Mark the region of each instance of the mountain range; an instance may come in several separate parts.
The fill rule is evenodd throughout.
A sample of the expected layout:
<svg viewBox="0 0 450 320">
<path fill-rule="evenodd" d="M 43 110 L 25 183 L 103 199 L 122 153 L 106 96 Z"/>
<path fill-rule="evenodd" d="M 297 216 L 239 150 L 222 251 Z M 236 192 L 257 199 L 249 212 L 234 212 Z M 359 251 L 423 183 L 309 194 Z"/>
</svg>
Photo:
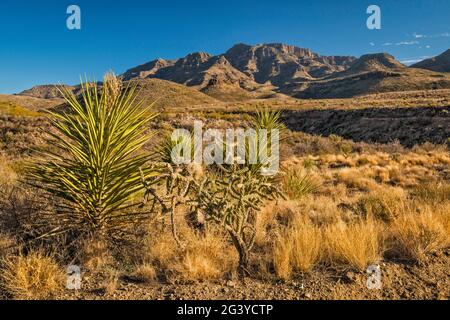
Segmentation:
<svg viewBox="0 0 450 320">
<path fill-rule="evenodd" d="M 348 98 L 372 93 L 450 88 L 450 50 L 435 58 L 426 60 L 409 67 L 402 64 L 392 56 L 386 53 L 364 55 L 358 58 L 351 56 L 322 56 L 308 49 L 284 44 L 274 43 L 255 45 L 237 44 L 223 54 L 213 55 L 203 52 L 192 53 L 182 58 L 171 60 L 157 59 L 132 68 L 121 75 L 124 81 L 139 81 L 146 80 L 145 84 L 151 84 L 150 79 L 158 79 L 177 83 L 195 89 L 221 101 L 233 101 L 249 99 L 277 97 L 286 95 L 296 98 Z M 58 93 L 50 86 L 37 86 L 19 94 L 36 97 L 47 98 L 58 97 Z M 161 80 L 157 85 L 162 85 Z"/>
</svg>

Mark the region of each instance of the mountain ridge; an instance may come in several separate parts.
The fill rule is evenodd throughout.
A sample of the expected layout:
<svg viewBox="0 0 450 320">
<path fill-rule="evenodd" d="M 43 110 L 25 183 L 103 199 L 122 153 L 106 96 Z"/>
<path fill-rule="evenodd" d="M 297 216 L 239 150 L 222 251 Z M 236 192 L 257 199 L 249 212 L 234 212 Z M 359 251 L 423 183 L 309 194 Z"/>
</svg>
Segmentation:
<svg viewBox="0 0 450 320">
<path fill-rule="evenodd" d="M 252 45 L 238 43 L 223 53 L 215 55 L 204 52 L 193 52 L 181 58 L 169 60 L 158 58 L 126 70 L 121 76 L 124 81 L 148 79 L 159 79 L 187 86 L 226 102 L 266 97 L 274 97 L 281 94 L 297 98 L 345 98 L 374 93 L 450 88 L 450 74 L 432 71 L 424 60 L 423 65 L 405 66 L 388 53 L 375 53 L 363 55 L 358 58 L 353 56 L 327 56 L 318 54 L 309 49 L 281 43 L 272 43 Z M 43 98 L 56 97 L 55 91 L 47 86 L 36 86 L 19 94 Z M 441 66 L 450 68 L 450 49 L 432 60 Z"/>
</svg>

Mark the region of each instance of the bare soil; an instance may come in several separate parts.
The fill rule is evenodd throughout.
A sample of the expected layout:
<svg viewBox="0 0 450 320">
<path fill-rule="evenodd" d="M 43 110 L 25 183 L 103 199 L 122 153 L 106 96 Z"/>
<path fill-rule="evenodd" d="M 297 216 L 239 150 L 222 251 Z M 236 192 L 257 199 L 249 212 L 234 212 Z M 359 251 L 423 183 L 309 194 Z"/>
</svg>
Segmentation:
<svg viewBox="0 0 450 320">
<path fill-rule="evenodd" d="M 125 275 L 121 276 L 114 291 L 107 293 L 104 287 L 104 283 L 100 276 L 87 277 L 83 280 L 82 289 L 76 292 L 65 291 L 56 299 L 72 299 L 169 300 L 251 300 L 255 299 L 268 300 L 324 300 L 333 299 L 344 300 L 349 299 L 363 300 L 370 299 L 380 300 L 405 299 L 410 300 L 433 299 L 450 299 L 450 250 L 429 256 L 427 261 L 417 264 L 410 264 L 399 262 L 380 262 L 382 289 L 368 289 L 366 282 L 369 274 L 345 270 L 339 271 L 320 268 L 308 274 L 289 281 L 255 279 L 250 277 L 242 280 L 223 280 L 211 282 L 161 281 L 156 280 L 152 283 L 143 283 Z"/>
</svg>

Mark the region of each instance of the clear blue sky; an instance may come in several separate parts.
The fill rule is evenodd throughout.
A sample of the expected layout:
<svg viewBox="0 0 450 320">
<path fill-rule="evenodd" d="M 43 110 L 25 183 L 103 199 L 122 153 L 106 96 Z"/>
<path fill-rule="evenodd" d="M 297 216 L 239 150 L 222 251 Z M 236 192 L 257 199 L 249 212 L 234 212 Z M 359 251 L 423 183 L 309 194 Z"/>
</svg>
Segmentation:
<svg viewBox="0 0 450 320">
<path fill-rule="evenodd" d="M 262 0 L 192 1 L 173 1 L 129 0 L 125 1 L 45 0 L 33 1 L 11 0 L 0 0 L 0 93 L 14 93 L 38 84 L 55 83 L 76 84 L 80 76 L 85 74 L 98 80 L 105 71 L 111 69 L 120 74 L 127 69 L 158 57 L 176 58 L 195 51 L 204 51 L 214 54 L 222 53 L 234 44 L 241 42 L 250 44 L 280 42 L 309 48 L 321 54 L 332 55 L 359 55 L 371 52 L 389 52 L 400 60 L 407 62 L 438 54 L 450 48 L 450 0 L 444 0 L 332 0 L 266 1 Z M 369 4 L 378 4 L 382 10 L 382 29 L 374 31 L 366 29 L 366 10 Z M 81 7 L 82 30 L 69 31 L 66 27 L 66 8 L 73 3 Z"/>
</svg>

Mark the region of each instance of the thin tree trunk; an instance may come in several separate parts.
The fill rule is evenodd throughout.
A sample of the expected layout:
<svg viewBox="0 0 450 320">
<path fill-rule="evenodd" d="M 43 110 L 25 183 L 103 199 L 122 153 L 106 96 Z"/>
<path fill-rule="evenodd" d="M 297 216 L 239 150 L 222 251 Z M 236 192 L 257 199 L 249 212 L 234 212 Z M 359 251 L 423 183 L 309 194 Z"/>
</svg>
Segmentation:
<svg viewBox="0 0 450 320">
<path fill-rule="evenodd" d="M 249 262 L 248 251 L 244 241 L 237 235 L 233 232 L 229 232 L 232 239 L 233 243 L 237 250 L 239 255 L 239 259 L 238 272 L 240 277 L 244 277 L 249 275 L 248 266 Z"/>
</svg>

